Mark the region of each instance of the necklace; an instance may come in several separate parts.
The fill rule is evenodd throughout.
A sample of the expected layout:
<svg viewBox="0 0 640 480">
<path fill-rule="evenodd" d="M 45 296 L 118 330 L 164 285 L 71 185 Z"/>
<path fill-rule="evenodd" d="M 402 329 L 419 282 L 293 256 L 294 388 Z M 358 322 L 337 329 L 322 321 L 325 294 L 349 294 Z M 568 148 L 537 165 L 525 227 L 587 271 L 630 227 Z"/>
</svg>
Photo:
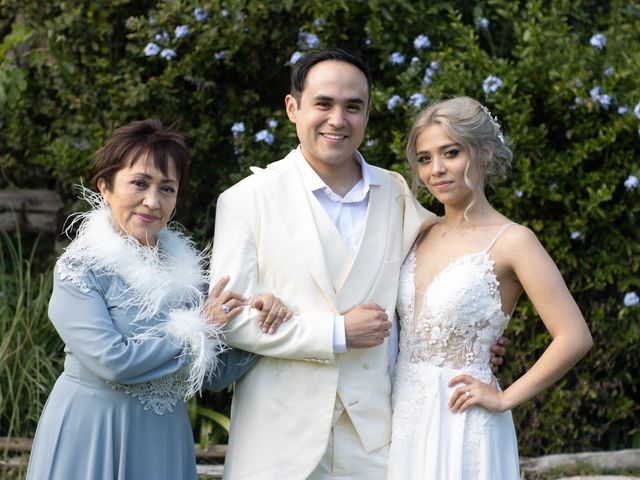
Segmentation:
<svg viewBox="0 0 640 480">
<path fill-rule="evenodd" d="M 463 230 L 464 232 L 466 226 L 470 226 L 472 230 L 478 226 L 473 223 L 480 219 L 486 215 L 486 213 L 482 213 L 482 214 L 475 218 L 469 221 L 466 220 L 460 224 L 458 228 L 450 230 L 446 228 L 445 223 L 445 216 L 441 217 L 441 218 L 438 222 L 441 227 L 442 231 L 439 238 L 443 238 L 450 232 L 456 232 L 460 235 L 463 235 Z"/>
</svg>

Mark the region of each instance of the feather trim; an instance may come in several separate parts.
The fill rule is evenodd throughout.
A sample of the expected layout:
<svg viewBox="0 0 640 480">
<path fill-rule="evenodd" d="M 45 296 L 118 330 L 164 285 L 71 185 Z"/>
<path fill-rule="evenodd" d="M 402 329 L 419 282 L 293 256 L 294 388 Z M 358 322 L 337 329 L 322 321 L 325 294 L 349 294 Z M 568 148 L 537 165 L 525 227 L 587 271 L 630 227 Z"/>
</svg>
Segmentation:
<svg viewBox="0 0 640 480">
<path fill-rule="evenodd" d="M 209 277 L 204 266 L 208 250 L 198 252 L 192 241 L 179 232 L 166 227 L 158 233 L 156 246 L 143 246 L 132 235 L 118 233 L 113 224 L 110 210 L 100 195 L 82 187 L 81 196 L 94 208 L 90 211 L 74 215 L 66 228 L 67 233 L 79 223 L 77 235 L 60 259 L 64 264 L 72 263 L 84 273 L 92 271 L 99 275 L 105 274 L 120 277 L 125 285 L 120 306 L 125 309 L 134 308 L 136 312 L 133 322 L 152 320 L 162 313 L 167 313 L 167 319 L 135 335 L 131 340 L 138 341 L 170 335 L 182 349 L 189 364 L 189 373 L 184 398 L 189 398 L 202 388 L 203 382 L 216 372 L 218 365 L 218 355 L 226 350 L 223 332 L 218 326 L 208 323 L 201 313 Z"/>
</svg>

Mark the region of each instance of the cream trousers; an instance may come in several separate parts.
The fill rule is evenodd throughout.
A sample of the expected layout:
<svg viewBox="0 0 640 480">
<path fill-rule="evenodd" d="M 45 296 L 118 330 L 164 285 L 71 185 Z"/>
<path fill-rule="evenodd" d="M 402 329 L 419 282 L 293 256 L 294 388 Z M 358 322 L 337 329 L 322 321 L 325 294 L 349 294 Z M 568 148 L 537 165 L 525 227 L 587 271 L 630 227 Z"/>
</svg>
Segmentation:
<svg viewBox="0 0 640 480">
<path fill-rule="evenodd" d="M 330 433 L 328 447 L 319 464 L 307 480 L 328 480 L 332 479 L 349 480 L 386 480 L 389 450 L 389 444 L 370 452 L 365 452 L 359 437 L 350 419 L 339 398 L 336 398 L 332 428 Z"/>
</svg>

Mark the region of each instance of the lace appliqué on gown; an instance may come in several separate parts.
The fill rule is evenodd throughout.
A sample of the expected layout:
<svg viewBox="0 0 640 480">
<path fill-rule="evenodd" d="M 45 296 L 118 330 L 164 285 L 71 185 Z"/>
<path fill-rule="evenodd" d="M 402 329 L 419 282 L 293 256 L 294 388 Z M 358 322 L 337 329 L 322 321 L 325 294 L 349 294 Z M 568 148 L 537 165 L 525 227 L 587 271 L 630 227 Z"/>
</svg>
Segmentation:
<svg viewBox="0 0 640 480">
<path fill-rule="evenodd" d="M 422 309 L 416 317 L 414 313 L 414 276 L 416 256 L 413 248 L 401 270 L 398 308 L 403 334 L 400 339 L 400 349 L 410 362 L 427 362 L 433 366 L 485 371 L 491 357 L 490 348 L 508 324 L 510 317 L 502 312 L 497 280 L 493 270 L 493 263 L 487 251 L 462 256 L 451 263 L 435 277 L 427 288 Z"/>
<path fill-rule="evenodd" d="M 68 280 L 82 292 L 87 293 L 91 290 L 91 286 L 87 278 L 87 271 L 77 260 L 69 256 L 62 256 L 57 263 L 56 270 L 60 279 L 64 280 Z"/>
<path fill-rule="evenodd" d="M 179 401 L 183 401 L 185 390 L 185 381 L 187 377 L 187 373 L 184 368 L 178 372 L 149 381 L 136 384 L 126 385 L 109 382 L 113 389 L 132 396 L 139 399 L 145 411 L 152 409 L 158 415 L 162 415 L 167 411 L 173 414 L 173 408 Z"/>
</svg>

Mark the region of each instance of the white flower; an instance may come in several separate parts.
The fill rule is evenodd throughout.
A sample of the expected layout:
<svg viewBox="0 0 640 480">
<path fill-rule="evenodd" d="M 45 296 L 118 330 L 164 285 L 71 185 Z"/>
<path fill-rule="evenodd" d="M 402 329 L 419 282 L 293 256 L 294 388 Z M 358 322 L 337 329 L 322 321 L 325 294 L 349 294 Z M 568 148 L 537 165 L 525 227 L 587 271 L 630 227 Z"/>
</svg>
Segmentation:
<svg viewBox="0 0 640 480">
<path fill-rule="evenodd" d="M 278 121 L 275 119 L 268 119 L 266 122 L 266 123 L 269 128 L 275 129 L 278 125 Z"/>
<path fill-rule="evenodd" d="M 271 145 L 274 141 L 274 136 L 272 133 L 265 129 L 263 129 L 256 133 L 254 137 L 256 142 L 260 142 L 260 141 L 264 142 L 269 145 Z"/>
<path fill-rule="evenodd" d="M 160 56 L 166 60 L 172 60 L 176 58 L 177 57 L 177 53 L 173 50 L 168 48 L 164 48 L 160 53 Z"/>
<path fill-rule="evenodd" d="M 599 49 L 603 49 L 607 43 L 607 39 L 605 35 L 601 33 L 598 33 L 593 35 L 590 39 L 589 43 L 593 46 L 598 48 Z"/>
<path fill-rule="evenodd" d="M 165 31 L 164 31 L 157 33 L 154 37 L 154 38 L 157 42 L 164 43 L 168 42 L 169 40 L 169 34 Z"/>
<path fill-rule="evenodd" d="M 619 115 L 623 115 L 627 114 L 629 110 L 627 106 L 625 105 L 618 107 L 617 112 Z"/>
<path fill-rule="evenodd" d="M 519 190 L 515 192 L 516 197 L 521 198 L 523 195 L 523 191 Z"/>
<path fill-rule="evenodd" d="M 635 116 L 639 119 L 640 119 L 640 102 L 635 106 L 633 111 Z"/>
<path fill-rule="evenodd" d="M 390 55 L 389 60 L 391 64 L 396 65 L 403 64 L 405 60 L 405 58 L 401 53 L 397 52 L 394 52 Z"/>
<path fill-rule="evenodd" d="M 572 231 L 570 235 L 572 240 L 576 240 L 582 237 L 582 232 L 578 230 L 574 230 L 576 231 Z"/>
<path fill-rule="evenodd" d="M 629 175 L 626 180 L 625 179 L 624 185 L 627 191 L 629 191 L 636 188 L 640 185 L 640 182 L 638 178 L 634 175 Z"/>
<path fill-rule="evenodd" d="M 144 50 L 144 54 L 147 56 L 156 56 L 160 51 L 160 47 L 156 44 L 152 42 L 150 42 L 145 46 Z"/>
<path fill-rule="evenodd" d="M 222 51 L 215 52 L 214 55 L 214 59 L 219 61 L 224 59 L 228 52 L 227 50 L 220 50 Z"/>
<path fill-rule="evenodd" d="M 236 138 L 240 135 L 246 131 L 245 126 L 243 122 L 237 122 L 232 125 L 231 129 L 232 135 Z"/>
<path fill-rule="evenodd" d="M 608 77 L 612 77 L 615 73 L 615 68 L 613 67 L 609 67 L 605 69 L 604 68 L 603 74 Z"/>
<path fill-rule="evenodd" d="M 401 103 L 402 103 L 402 98 L 398 95 L 394 95 L 388 100 L 387 105 L 388 110 L 392 111 L 397 106 Z"/>
<path fill-rule="evenodd" d="M 183 38 L 188 35 L 189 31 L 189 27 L 186 25 L 180 25 L 175 28 L 174 34 L 177 39 L 179 39 Z"/>
<path fill-rule="evenodd" d="M 303 54 L 301 52 L 297 51 L 295 51 L 291 56 L 289 62 L 289 64 L 293 65 L 294 64 L 301 58 L 303 57 Z"/>
<path fill-rule="evenodd" d="M 484 17 L 480 17 L 477 22 L 478 27 L 483 30 L 488 30 L 489 24 L 490 23 L 488 19 Z"/>
<path fill-rule="evenodd" d="M 421 50 L 429 48 L 431 45 L 431 43 L 429 39 L 426 35 L 422 34 L 421 34 L 415 38 L 413 42 L 413 45 L 416 50 Z"/>
<path fill-rule="evenodd" d="M 623 301 L 625 307 L 631 307 L 639 304 L 640 302 L 640 298 L 636 292 L 632 291 L 625 294 Z"/>
<path fill-rule="evenodd" d="M 496 92 L 503 84 L 503 82 L 500 78 L 496 76 L 490 75 L 485 78 L 482 85 L 483 90 L 487 94 Z"/>
<path fill-rule="evenodd" d="M 223 8 L 224 9 L 221 9 L 220 13 L 222 17 L 227 17 L 228 15 L 228 10 Z"/>
<path fill-rule="evenodd" d="M 318 27 L 324 24 L 325 22 L 325 20 L 321 18 L 317 18 L 313 21 L 313 25 L 317 27 Z"/>
<path fill-rule="evenodd" d="M 409 98 L 408 103 L 415 108 L 420 108 L 427 100 L 427 98 L 421 93 L 413 93 Z"/>
<path fill-rule="evenodd" d="M 420 59 L 417 57 L 412 57 L 410 61 L 411 65 L 414 66 L 420 63 Z"/>
<path fill-rule="evenodd" d="M 208 13 L 200 7 L 196 7 L 193 12 L 195 17 L 198 22 L 202 22 L 206 20 L 208 17 Z"/>
<path fill-rule="evenodd" d="M 367 141 L 366 139 L 365 146 L 367 147 L 371 147 L 375 144 L 375 140 L 373 139 L 368 139 Z"/>
</svg>

